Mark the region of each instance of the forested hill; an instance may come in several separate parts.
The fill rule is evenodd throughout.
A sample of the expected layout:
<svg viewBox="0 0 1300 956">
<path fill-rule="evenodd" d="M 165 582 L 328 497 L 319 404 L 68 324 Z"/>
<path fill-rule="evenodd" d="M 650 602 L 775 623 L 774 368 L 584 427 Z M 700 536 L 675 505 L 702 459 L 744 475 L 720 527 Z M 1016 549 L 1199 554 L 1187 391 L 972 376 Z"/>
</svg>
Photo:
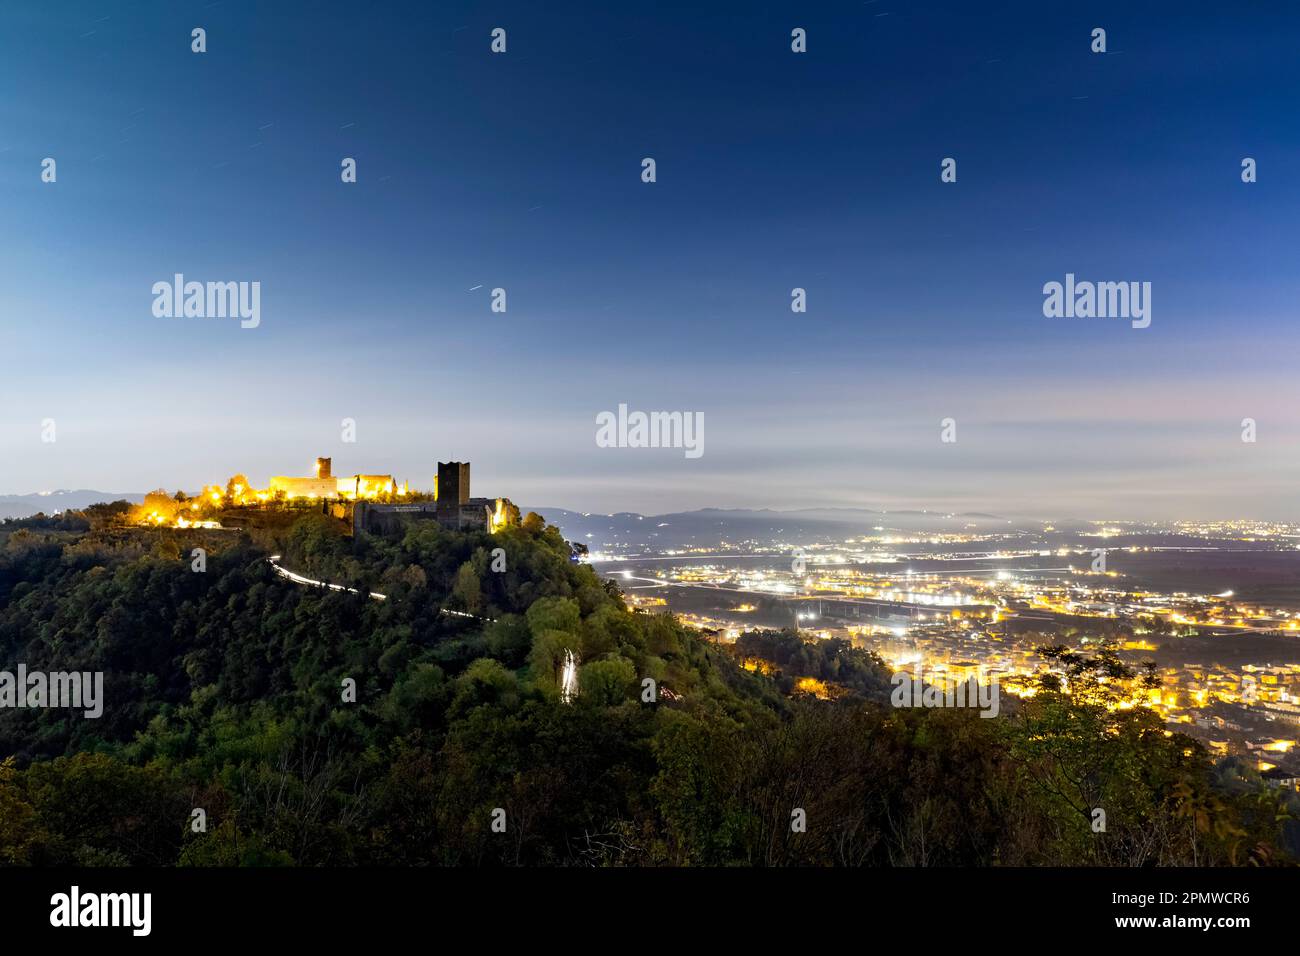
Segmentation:
<svg viewBox="0 0 1300 956">
<path fill-rule="evenodd" d="M 712 645 L 669 616 L 635 613 L 536 515 L 498 534 L 448 532 L 424 522 L 397 538 L 348 537 L 324 517 L 303 517 L 281 536 L 92 530 L 82 515 L 0 524 L 0 670 L 104 672 L 104 706 L 97 720 L 63 709 L 0 708 L 0 864 L 327 865 L 333 864 L 826 865 L 1275 863 L 1287 861 L 1278 804 L 1245 771 L 1225 780 L 1194 741 L 1167 733 L 1148 713 L 1087 707 L 1046 690 L 1008 717 L 987 721 L 968 711 L 895 710 L 882 702 L 889 677 L 872 656 L 843 645 L 802 647 L 796 635 L 755 636 L 740 649 Z M 834 702 L 798 694 L 783 667 L 842 688 Z M 267 558 L 278 552 L 286 568 L 354 591 L 305 586 L 280 576 Z M 577 693 L 566 701 L 560 685 L 567 660 L 577 662 Z M 1106 807 L 1107 831 L 1094 833 L 1091 810 Z M 771 657 L 772 667 L 746 669 L 746 654 Z M 208 552 L 198 571 L 193 548 Z M 807 830 L 791 828 L 799 810 Z"/>
</svg>

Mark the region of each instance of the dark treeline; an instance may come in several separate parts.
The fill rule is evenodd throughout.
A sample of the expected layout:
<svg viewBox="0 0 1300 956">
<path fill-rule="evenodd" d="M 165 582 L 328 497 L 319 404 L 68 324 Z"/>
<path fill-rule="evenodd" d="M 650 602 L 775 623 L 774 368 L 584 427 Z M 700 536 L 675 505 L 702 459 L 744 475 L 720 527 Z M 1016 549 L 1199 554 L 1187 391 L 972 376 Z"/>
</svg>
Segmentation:
<svg viewBox="0 0 1300 956">
<path fill-rule="evenodd" d="M 1274 864 L 1291 862 L 1284 799 L 1241 765 L 1215 767 L 1197 742 L 1166 729 L 1145 710 L 1114 710 L 1045 689 L 1002 718 L 984 720 L 972 711 L 890 709 L 887 675 L 877 658 L 839 642 L 810 645 L 791 633 L 748 636 L 739 650 L 709 645 L 670 616 L 635 613 L 537 517 L 492 536 L 416 524 L 401 538 L 345 538 L 327 518 L 303 518 L 279 541 L 231 534 L 197 574 L 184 533 L 107 536 L 67 516 L 0 525 L 0 654 L 7 669 L 104 672 L 105 702 L 101 719 L 56 709 L 0 709 L 0 863 L 46 865 L 517 865 L 757 865 Z M 850 693 L 833 702 L 788 697 L 789 679 L 805 676 L 833 682 Z M 359 589 L 361 595 L 298 585 L 279 577 L 265 558 L 274 548 L 296 572 Z M 579 662 L 577 699 L 562 702 L 559 677 L 569 654 Z M 748 673 L 739 663 L 746 654 L 772 661 L 777 674 Z M 1093 832 L 1094 808 L 1105 809 L 1106 832 Z M 505 833 L 491 829 L 496 809 L 504 810 Z M 1087 680 L 1088 661 L 1077 661 L 1076 685 Z M 356 702 L 343 700 L 348 680 L 356 682 Z M 203 810 L 205 831 L 193 828 L 194 810 Z M 799 810 L 807 831 L 791 830 Z"/>
<path fill-rule="evenodd" d="M 871 700 L 887 702 L 891 693 L 890 673 L 882 660 L 873 653 L 853 646 L 846 640 L 837 638 L 825 640 L 809 641 L 790 631 L 751 631 L 740 635 L 734 646 L 738 659 L 758 658 L 773 664 L 776 672 L 771 675 L 782 693 L 789 694 L 795 689 L 797 678 L 808 677 L 831 683 Z"/>
</svg>

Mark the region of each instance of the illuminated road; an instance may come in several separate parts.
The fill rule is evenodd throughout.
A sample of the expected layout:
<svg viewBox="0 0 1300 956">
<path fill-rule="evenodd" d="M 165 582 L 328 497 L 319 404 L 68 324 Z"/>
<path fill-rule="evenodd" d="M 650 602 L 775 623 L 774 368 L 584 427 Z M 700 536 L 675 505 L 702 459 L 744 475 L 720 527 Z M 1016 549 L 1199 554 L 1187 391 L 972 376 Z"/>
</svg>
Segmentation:
<svg viewBox="0 0 1300 956">
<path fill-rule="evenodd" d="M 269 557 L 268 561 L 279 575 L 295 583 L 311 586 L 327 588 L 333 590 L 357 594 L 361 593 L 359 590 L 306 577 L 286 569 L 278 563 L 281 556 L 277 554 Z M 383 601 L 387 599 L 387 595 L 376 592 L 369 592 L 369 596 L 374 600 Z"/>
<path fill-rule="evenodd" d="M 281 556 L 277 554 L 269 557 L 268 561 L 279 575 L 295 583 L 310 586 L 328 588 L 332 590 L 358 594 L 363 592 L 353 588 L 309 578 L 286 569 L 278 563 Z M 490 622 L 495 619 L 481 617 L 463 612 L 442 608 L 441 613 L 446 615 Z M 387 601 L 387 595 L 377 592 L 368 592 L 370 598 L 379 601 Z"/>
<path fill-rule="evenodd" d="M 652 582 L 647 587 L 674 587 L 694 589 L 724 591 L 734 593 L 762 595 L 772 597 L 796 597 L 802 595 L 792 589 L 787 591 L 762 590 L 746 589 L 712 584 L 676 582 L 641 576 L 633 575 L 629 570 L 615 574 L 616 579 Z M 642 589 L 639 587 L 627 589 Z"/>
</svg>

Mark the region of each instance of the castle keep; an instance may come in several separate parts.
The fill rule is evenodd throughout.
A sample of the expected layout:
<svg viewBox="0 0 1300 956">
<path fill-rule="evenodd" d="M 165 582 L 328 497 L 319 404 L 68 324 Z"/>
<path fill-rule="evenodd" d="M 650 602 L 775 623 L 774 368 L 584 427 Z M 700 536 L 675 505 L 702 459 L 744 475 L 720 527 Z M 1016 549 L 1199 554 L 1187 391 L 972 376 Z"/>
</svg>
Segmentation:
<svg viewBox="0 0 1300 956">
<path fill-rule="evenodd" d="M 384 504 L 358 499 L 353 511 L 353 532 L 383 533 L 398 530 L 407 522 L 413 520 L 436 520 L 442 527 L 452 530 L 478 530 L 491 532 L 519 523 L 519 509 L 507 498 L 471 498 L 470 493 L 470 464 L 466 462 L 438 462 L 434 488 L 434 501 Z"/>
</svg>

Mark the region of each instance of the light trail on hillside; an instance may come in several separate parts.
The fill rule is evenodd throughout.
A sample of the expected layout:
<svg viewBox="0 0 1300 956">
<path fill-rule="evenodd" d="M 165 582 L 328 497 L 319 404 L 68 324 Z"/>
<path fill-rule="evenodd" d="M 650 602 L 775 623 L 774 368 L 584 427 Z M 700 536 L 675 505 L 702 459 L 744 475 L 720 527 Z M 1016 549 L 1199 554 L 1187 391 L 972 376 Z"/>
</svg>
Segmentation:
<svg viewBox="0 0 1300 956">
<path fill-rule="evenodd" d="M 272 555 L 266 559 L 279 575 L 295 583 L 355 594 L 362 594 L 360 590 L 307 577 L 292 571 L 279 564 L 280 555 Z M 441 607 L 440 613 L 451 616 L 473 619 L 489 623 L 494 623 L 495 619 L 480 616 Z M 366 592 L 372 600 L 381 601 L 386 601 L 388 596 L 378 592 Z"/>
</svg>

